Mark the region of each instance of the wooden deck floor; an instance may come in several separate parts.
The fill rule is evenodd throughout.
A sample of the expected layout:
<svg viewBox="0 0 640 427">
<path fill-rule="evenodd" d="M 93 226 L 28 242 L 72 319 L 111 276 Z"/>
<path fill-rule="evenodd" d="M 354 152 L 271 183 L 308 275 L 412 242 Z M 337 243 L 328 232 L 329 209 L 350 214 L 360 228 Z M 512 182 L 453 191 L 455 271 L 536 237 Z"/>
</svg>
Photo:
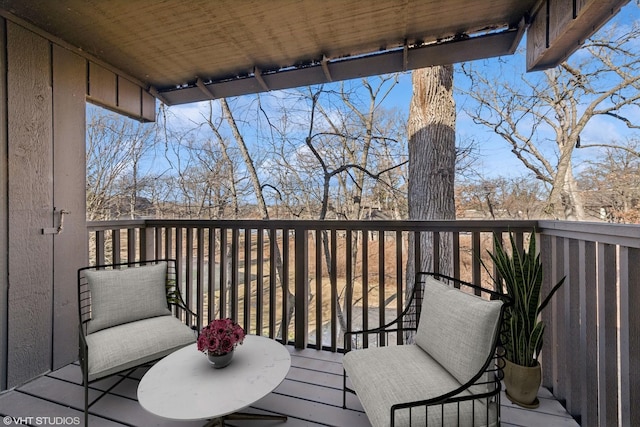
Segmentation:
<svg viewBox="0 0 640 427">
<path fill-rule="evenodd" d="M 342 409 L 342 374 L 341 355 L 329 352 L 312 350 L 296 350 L 289 347 L 292 357 L 292 366 L 287 377 L 275 391 L 248 409 L 252 412 L 277 413 L 289 415 L 286 423 L 270 421 L 228 421 L 225 425 L 232 426 L 276 427 L 325 426 L 366 427 L 370 425 L 356 396 L 350 395 L 348 399 L 348 409 Z M 3 425 L 16 425 L 20 422 L 31 426 L 50 425 L 82 425 L 83 391 L 80 368 L 76 363 L 43 376 L 11 391 L 0 394 L 0 414 L 3 418 Z M 115 376 L 92 384 L 90 397 L 94 402 L 91 407 L 90 426 L 144 426 L 203 426 L 205 422 L 178 422 L 157 417 L 145 411 L 136 400 L 137 383 L 147 368 L 139 368 L 127 376 Z M 521 409 L 502 397 L 502 426 L 574 426 L 578 425 L 552 397 L 545 389 L 540 391 L 541 406 L 535 411 Z M 101 394 L 112 387 L 108 394 Z"/>
</svg>

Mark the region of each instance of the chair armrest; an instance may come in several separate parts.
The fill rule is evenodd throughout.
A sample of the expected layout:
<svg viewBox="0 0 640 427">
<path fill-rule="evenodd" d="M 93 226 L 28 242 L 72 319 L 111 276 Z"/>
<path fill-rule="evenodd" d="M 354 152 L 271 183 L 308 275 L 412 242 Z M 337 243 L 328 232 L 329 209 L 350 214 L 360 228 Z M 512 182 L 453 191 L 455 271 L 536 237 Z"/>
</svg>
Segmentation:
<svg viewBox="0 0 640 427">
<path fill-rule="evenodd" d="M 174 316 L 182 320 L 196 332 L 196 334 L 199 333 L 201 327 L 199 314 L 196 313 L 191 310 L 184 300 L 175 279 L 176 269 L 176 260 L 167 260 L 168 264 L 168 273 L 169 277 L 166 284 L 166 294 L 168 307 L 170 308 Z"/>
<path fill-rule="evenodd" d="M 183 299 L 181 294 L 177 286 L 167 285 L 167 301 L 174 315 L 182 320 L 194 330 L 194 331 L 199 332 L 200 328 L 200 316 L 189 308 Z"/>
<path fill-rule="evenodd" d="M 372 342 L 379 346 L 389 345 L 394 333 L 396 337 L 396 344 L 405 344 L 405 338 L 404 333 L 417 330 L 417 327 L 405 327 L 401 325 L 403 321 L 402 317 L 398 317 L 391 322 L 383 326 L 376 328 L 366 330 L 352 331 L 345 332 L 344 337 L 344 345 L 345 353 L 354 349 L 369 347 Z M 378 337 L 376 340 L 370 340 L 369 337 L 373 335 Z"/>
<path fill-rule="evenodd" d="M 395 319 L 381 326 L 364 330 L 358 330 L 346 331 L 344 335 L 344 351 L 347 352 L 354 348 L 364 348 L 369 347 L 369 337 L 377 334 L 378 338 L 375 342 L 376 346 L 384 346 L 391 343 L 389 340 L 391 334 L 395 334 L 395 343 L 399 345 L 408 343 L 412 340 L 413 334 L 417 329 L 420 315 L 420 308 L 422 305 L 422 288 L 417 280 L 416 285 L 407 301 L 403 310 Z M 411 332 L 408 336 L 406 332 Z"/>
</svg>

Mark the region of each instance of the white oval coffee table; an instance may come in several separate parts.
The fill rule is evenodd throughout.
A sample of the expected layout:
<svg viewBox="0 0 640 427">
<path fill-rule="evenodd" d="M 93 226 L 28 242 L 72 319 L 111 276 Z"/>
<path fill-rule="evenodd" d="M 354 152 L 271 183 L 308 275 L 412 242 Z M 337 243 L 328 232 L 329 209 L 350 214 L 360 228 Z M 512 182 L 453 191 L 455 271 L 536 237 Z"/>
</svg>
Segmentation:
<svg viewBox="0 0 640 427">
<path fill-rule="evenodd" d="M 251 414 L 237 414 L 240 410 L 249 406 L 270 393 L 283 381 L 289 370 L 291 363 L 290 354 L 284 346 L 273 339 L 252 335 L 247 335 L 242 345 L 236 347 L 232 363 L 225 368 L 214 369 L 209 363 L 205 354 L 198 351 L 195 343 L 181 349 L 165 357 L 150 368 L 140 381 L 137 392 L 139 402 L 144 409 L 156 415 L 173 420 L 198 420 L 213 419 L 213 424 L 224 425 L 224 418 L 243 419 L 251 419 L 260 418 L 286 420 L 285 416 L 266 416 Z"/>
</svg>

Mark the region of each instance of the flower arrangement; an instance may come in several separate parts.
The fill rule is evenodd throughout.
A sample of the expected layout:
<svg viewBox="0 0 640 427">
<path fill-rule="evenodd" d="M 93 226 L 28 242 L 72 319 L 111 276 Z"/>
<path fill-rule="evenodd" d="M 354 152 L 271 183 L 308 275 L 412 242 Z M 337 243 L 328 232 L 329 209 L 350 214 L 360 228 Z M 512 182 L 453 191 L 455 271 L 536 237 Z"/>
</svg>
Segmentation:
<svg viewBox="0 0 640 427">
<path fill-rule="evenodd" d="M 214 355 L 220 355 L 228 353 L 234 350 L 237 345 L 242 343 L 246 334 L 243 328 L 229 318 L 214 320 L 208 325 L 203 328 L 197 340 L 197 347 L 199 351 Z"/>
</svg>

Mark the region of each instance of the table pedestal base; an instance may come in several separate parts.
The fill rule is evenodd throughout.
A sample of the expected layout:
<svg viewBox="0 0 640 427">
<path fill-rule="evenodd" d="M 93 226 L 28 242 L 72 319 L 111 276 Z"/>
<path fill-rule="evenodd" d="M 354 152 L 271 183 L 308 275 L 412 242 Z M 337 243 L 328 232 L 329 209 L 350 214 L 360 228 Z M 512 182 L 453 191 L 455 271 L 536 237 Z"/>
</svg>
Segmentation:
<svg viewBox="0 0 640 427">
<path fill-rule="evenodd" d="M 281 415 L 258 414 L 250 413 L 233 413 L 219 418 L 215 418 L 205 425 L 205 427 L 225 427 L 225 420 L 264 420 L 283 421 L 287 421 L 287 416 Z"/>
</svg>

